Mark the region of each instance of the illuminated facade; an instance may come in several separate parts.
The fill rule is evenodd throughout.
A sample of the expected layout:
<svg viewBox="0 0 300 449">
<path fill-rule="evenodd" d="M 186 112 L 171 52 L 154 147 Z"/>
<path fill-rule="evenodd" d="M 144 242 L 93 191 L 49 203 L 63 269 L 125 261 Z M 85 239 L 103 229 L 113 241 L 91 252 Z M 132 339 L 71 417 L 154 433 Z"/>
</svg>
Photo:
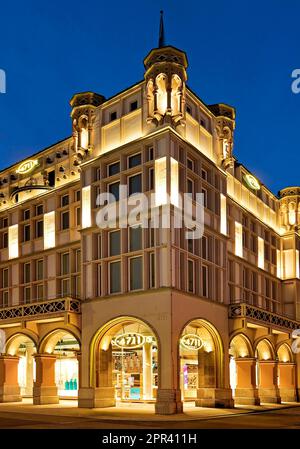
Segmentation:
<svg viewBox="0 0 300 449">
<path fill-rule="evenodd" d="M 78 93 L 71 100 L 72 136 L 0 172 L 0 329 L 5 332 L 6 344 L 0 356 L 0 401 L 19 401 L 24 397 L 32 397 L 34 404 L 58 403 L 59 398 L 78 398 L 79 407 L 110 407 L 121 401 L 143 401 L 154 403 L 157 414 L 180 413 L 185 401 L 193 401 L 196 406 L 231 407 L 235 404 L 252 404 L 297 400 L 299 381 L 298 355 L 292 352 L 292 331 L 300 327 L 300 275 L 299 264 L 300 186 L 283 189 L 277 197 L 256 179 L 233 155 L 235 109 L 225 104 L 206 105 L 186 86 L 188 62 L 185 53 L 173 47 L 164 45 L 152 50 L 144 60 L 145 74 L 144 80 L 109 99 L 92 92 Z M 154 193 L 156 208 L 165 204 L 168 193 L 173 211 L 178 207 L 179 193 L 189 192 L 196 199 L 196 192 L 202 193 L 204 200 L 204 237 L 193 240 L 185 239 L 185 228 L 156 229 L 127 226 L 101 230 L 96 223 L 98 193 L 108 192 L 118 195 L 120 184 L 127 185 L 129 193 Z"/>
</svg>

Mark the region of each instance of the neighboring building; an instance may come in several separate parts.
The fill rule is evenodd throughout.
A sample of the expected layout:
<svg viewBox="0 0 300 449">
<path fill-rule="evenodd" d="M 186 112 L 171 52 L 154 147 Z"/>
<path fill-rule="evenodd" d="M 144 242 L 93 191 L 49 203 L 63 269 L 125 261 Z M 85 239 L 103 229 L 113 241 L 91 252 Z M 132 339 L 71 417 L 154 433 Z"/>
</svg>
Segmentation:
<svg viewBox="0 0 300 449">
<path fill-rule="evenodd" d="M 18 401 L 23 396 L 33 396 L 34 404 L 57 403 L 60 397 L 78 397 L 80 407 L 111 407 L 118 401 L 156 401 L 156 413 L 167 414 L 180 412 L 184 401 L 195 401 L 196 406 L 230 407 L 234 404 L 253 404 L 297 400 L 300 380 L 296 354 L 292 351 L 292 331 L 300 326 L 300 275 L 299 264 L 300 186 L 283 189 L 277 197 L 233 157 L 235 109 L 225 104 L 207 105 L 186 85 L 187 58 L 184 52 L 161 42 L 161 46 L 151 51 L 145 59 L 145 79 L 109 99 L 92 92 L 78 93 L 71 99 L 73 135 L 0 172 L 0 329 L 5 332 L 6 344 L 0 357 L 0 401 Z M 102 230 L 96 224 L 98 193 L 108 192 L 118 195 L 120 184 L 127 185 L 129 193 L 156 193 L 156 208 L 161 212 L 169 192 L 172 212 L 170 229 L 129 226 Z M 195 240 L 185 238 L 186 229 L 175 228 L 174 219 L 179 193 L 190 192 L 196 202 L 196 192 L 202 193 L 204 200 L 204 237 Z"/>
</svg>

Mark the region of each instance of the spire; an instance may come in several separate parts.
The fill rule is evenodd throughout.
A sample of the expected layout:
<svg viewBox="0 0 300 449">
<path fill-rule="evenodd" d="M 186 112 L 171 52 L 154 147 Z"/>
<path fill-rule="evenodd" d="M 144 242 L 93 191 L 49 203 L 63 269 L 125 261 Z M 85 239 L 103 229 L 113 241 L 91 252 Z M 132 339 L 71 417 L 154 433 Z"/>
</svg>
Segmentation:
<svg viewBox="0 0 300 449">
<path fill-rule="evenodd" d="M 158 47 L 161 48 L 165 46 L 165 42 L 164 25 L 163 16 L 163 12 L 161 9 L 160 14 L 160 19 L 159 36 L 159 42 Z"/>
</svg>

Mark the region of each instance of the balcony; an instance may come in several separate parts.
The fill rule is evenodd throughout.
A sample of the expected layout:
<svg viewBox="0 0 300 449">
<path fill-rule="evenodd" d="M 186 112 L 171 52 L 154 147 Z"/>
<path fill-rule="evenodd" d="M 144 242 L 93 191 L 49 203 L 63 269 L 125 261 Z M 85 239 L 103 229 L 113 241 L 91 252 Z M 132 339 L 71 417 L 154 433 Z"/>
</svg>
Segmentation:
<svg viewBox="0 0 300 449">
<path fill-rule="evenodd" d="M 57 315 L 61 316 L 68 313 L 81 314 L 81 301 L 70 297 L 64 297 L 45 301 L 26 304 L 8 307 L 0 309 L 0 323 L 4 321 L 19 321 L 30 320 L 43 317 L 48 318 L 56 317 Z"/>
<path fill-rule="evenodd" d="M 260 325 L 260 326 L 273 327 L 287 331 L 292 331 L 300 328 L 300 322 L 291 319 L 266 310 L 244 302 L 229 304 L 229 318 L 234 319 L 244 319 L 248 322 Z"/>
</svg>

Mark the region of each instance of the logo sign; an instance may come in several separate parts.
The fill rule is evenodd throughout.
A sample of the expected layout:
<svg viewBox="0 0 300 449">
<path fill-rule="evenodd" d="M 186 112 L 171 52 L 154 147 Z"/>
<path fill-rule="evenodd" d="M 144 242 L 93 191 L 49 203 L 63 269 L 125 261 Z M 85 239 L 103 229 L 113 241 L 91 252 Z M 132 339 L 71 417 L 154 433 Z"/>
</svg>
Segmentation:
<svg viewBox="0 0 300 449">
<path fill-rule="evenodd" d="M 185 334 L 181 339 L 181 344 L 185 349 L 198 351 L 203 345 L 203 342 L 200 337 L 195 334 Z"/>
<path fill-rule="evenodd" d="M 253 190 L 260 190 L 260 185 L 258 181 L 253 175 L 247 174 L 245 175 L 244 176 L 244 180 L 249 188 Z"/>
<path fill-rule="evenodd" d="M 32 171 L 38 164 L 38 160 L 28 160 L 19 165 L 21 166 L 19 166 L 16 171 L 19 174 L 26 174 Z"/>
<path fill-rule="evenodd" d="M 146 337 L 138 333 L 124 333 L 114 338 L 113 343 L 120 348 L 125 349 L 135 349 L 141 347 L 146 343 L 144 342 L 151 342 L 153 341 L 152 337 Z"/>
</svg>

